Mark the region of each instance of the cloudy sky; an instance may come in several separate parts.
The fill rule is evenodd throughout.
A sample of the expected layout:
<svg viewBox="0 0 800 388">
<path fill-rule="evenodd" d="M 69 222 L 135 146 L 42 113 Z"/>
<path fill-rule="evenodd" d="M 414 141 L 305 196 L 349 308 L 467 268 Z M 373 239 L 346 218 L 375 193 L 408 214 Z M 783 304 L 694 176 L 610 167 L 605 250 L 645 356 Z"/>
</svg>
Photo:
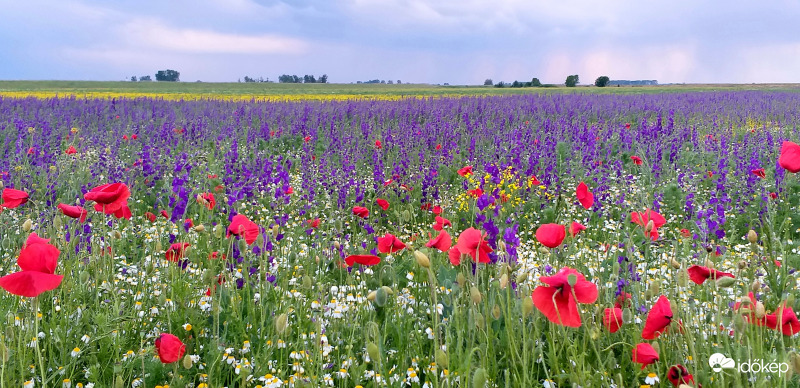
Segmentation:
<svg viewBox="0 0 800 388">
<path fill-rule="evenodd" d="M 359 80 L 381 79 L 423 83 L 480 84 L 488 77 L 496 81 L 530 80 L 534 76 L 546 83 L 563 83 L 568 74 L 578 74 L 583 84 L 605 74 L 614 79 L 655 79 L 662 83 L 728 83 L 800 82 L 800 0 L 670 0 L 257 0 L 0 0 L 0 79 L 120 80 L 169 68 L 180 71 L 182 81 L 234 81 L 247 75 L 275 79 L 281 74 L 328 74 L 330 82 L 350 83 Z"/>
</svg>

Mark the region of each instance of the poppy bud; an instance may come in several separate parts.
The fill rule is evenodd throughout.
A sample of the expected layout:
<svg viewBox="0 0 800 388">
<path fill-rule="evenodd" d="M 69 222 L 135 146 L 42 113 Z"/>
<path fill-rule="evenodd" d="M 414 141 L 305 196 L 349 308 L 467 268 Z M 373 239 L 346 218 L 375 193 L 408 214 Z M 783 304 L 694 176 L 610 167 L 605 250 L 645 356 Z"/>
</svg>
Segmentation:
<svg viewBox="0 0 800 388">
<path fill-rule="evenodd" d="M 740 260 L 737 264 L 738 268 L 741 270 L 745 269 L 747 266 L 747 262 L 743 260 Z"/>
<path fill-rule="evenodd" d="M 577 276 L 573 273 L 572 273 L 567 276 L 568 284 L 572 287 L 574 287 L 576 285 L 577 281 Z"/>
<path fill-rule="evenodd" d="M 538 249 L 539 252 L 543 254 L 548 254 L 550 253 L 548 249 L 542 246 L 541 245 Z"/>
<path fill-rule="evenodd" d="M 204 206 L 208 204 L 208 201 L 201 195 L 203 194 L 198 194 L 196 197 L 196 201 L 200 204 Z"/>
<path fill-rule="evenodd" d="M 684 270 L 679 270 L 677 276 L 678 285 L 684 287 L 688 285 L 689 278 L 688 273 Z"/>
<path fill-rule="evenodd" d="M 752 244 L 756 244 L 758 239 L 757 233 L 753 230 L 752 229 L 748 231 L 747 236 L 747 240 Z"/>
<path fill-rule="evenodd" d="M 505 273 L 500 277 L 499 282 L 499 284 L 501 289 L 505 289 L 507 287 L 508 283 L 508 275 L 509 274 Z"/>
<path fill-rule="evenodd" d="M 321 261 L 319 256 L 317 254 L 315 257 L 315 263 L 317 264 L 321 263 L 319 262 Z"/>
<path fill-rule="evenodd" d="M 532 311 L 534 306 L 533 303 L 532 298 L 526 297 L 524 297 L 522 301 L 522 307 L 523 317 L 527 317 Z"/>
<path fill-rule="evenodd" d="M 288 327 L 288 316 L 286 313 L 282 313 L 276 318 L 275 323 L 276 330 L 278 334 L 283 334 L 286 330 Z"/>
<path fill-rule="evenodd" d="M 650 285 L 650 289 L 654 292 L 652 293 L 659 294 L 660 292 L 660 282 L 656 281 L 651 281 L 649 285 Z"/>
<path fill-rule="evenodd" d="M 789 356 L 790 364 L 792 368 L 795 373 L 800 373 L 800 355 L 794 352 L 791 352 Z"/>
<path fill-rule="evenodd" d="M 114 233 L 114 238 L 117 239 L 121 239 L 122 237 L 121 233 L 117 230 L 115 230 Z"/>
<path fill-rule="evenodd" d="M 523 282 L 527 279 L 528 275 L 528 273 L 526 272 L 522 272 L 518 274 L 516 278 L 516 283 L 519 284 Z"/>
<path fill-rule="evenodd" d="M 622 312 L 622 318 L 623 324 L 627 324 L 631 323 L 632 319 L 632 312 L 630 308 L 624 308 Z"/>
<path fill-rule="evenodd" d="M 125 383 L 122 377 L 123 376 L 117 375 L 116 380 L 115 378 L 114 388 L 123 388 L 125 387 Z"/>
<path fill-rule="evenodd" d="M 372 362 L 376 362 L 380 361 L 380 352 L 378 347 L 375 343 L 371 342 L 370 341 L 367 345 L 367 353 L 370 358 Z"/>
<path fill-rule="evenodd" d="M 79 276 L 79 279 L 81 283 L 86 283 L 89 281 L 90 277 L 89 273 L 86 271 L 82 271 Z"/>
<path fill-rule="evenodd" d="M 389 295 L 393 295 L 393 289 L 387 286 L 382 286 L 381 289 L 383 289 L 386 294 Z"/>
<path fill-rule="evenodd" d="M 723 288 L 732 287 L 736 282 L 737 281 L 733 278 L 729 277 L 725 276 L 727 277 L 720 277 L 716 279 L 716 283 L 717 287 Z"/>
<path fill-rule="evenodd" d="M 240 239 L 238 242 L 238 247 L 240 252 L 243 252 L 247 250 L 247 243 L 245 239 Z"/>
<path fill-rule="evenodd" d="M 590 332 L 590 337 L 592 340 L 596 340 L 598 339 L 600 334 L 599 329 L 598 331 L 596 327 L 593 327 Z"/>
<path fill-rule="evenodd" d="M 484 368 L 477 368 L 473 375 L 472 386 L 472 388 L 484 388 L 486 384 L 487 378 L 486 376 L 486 372 Z"/>
<path fill-rule="evenodd" d="M 379 288 L 376 292 L 376 296 L 375 303 L 377 306 L 382 307 L 386 304 L 388 296 L 386 292 L 383 288 Z"/>
<path fill-rule="evenodd" d="M 485 319 L 482 313 L 479 312 L 475 314 L 475 324 L 477 328 L 481 329 L 484 327 L 485 323 Z"/>
<path fill-rule="evenodd" d="M 165 305 L 167 300 L 165 293 L 160 293 L 158 297 L 158 301 L 160 305 Z"/>
<path fill-rule="evenodd" d="M 755 280 L 751 285 L 750 287 L 751 291 L 755 293 L 759 291 L 761 289 L 761 285 L 759 281 L 757 280 Z"/>
<path fill-rule="evenodd" d="M 435 361 L 437 365 L 438 366 L 445 369 L 448 368 L 449 362 L 449 357 L 445 351 L 440 348 L 436 350 L 435 355 Z"/>
<path fill-rule="evenodd" d="M 374 302 L 376 299 L 377 292 L 376 291 L 372 291 L 368 294 L 367 299 L 368 300 Z"/>
<path fill-rule="evenodd" d="M 216 238 L 221 238 L 222 232 L 222 227 L 218 224 L 213 228 L 213 232 Z"/>
<path fill-rule="evenodd" d="M 470 297 L 473 303 L 477 304 L 481 303 L 482 297 L 481 293 L 480 292 L 477 287 L 473 286 L 470 289 Z"/>
<path fill-rule="evenodd" d="M 0 360 L 4 363 L 8 362 L 9 358 L 9 352 L 4 343 L 0 341 Z"/>
<path fill-rule="evenodd" d="M 279 227 L 276 223 L 274 226 L 273 224 L 272 230 L 273 238 L 277 238 L 277 236 L 279 233 Z"/>
<path fill-rule="evenodd" d="M 660 354 L 660 347 L 658 343 L 659 342 L 653 342 L 651 345 L 658 355 L 659 352 Z"/>
<path fill-rule="evenodd" d="M 649 234 L 655 227 L 654 221 L 653 220 L 649 220 L 646 225 L 645 228 L 645 233 L 647 233 Z"/>
<path fill-rule="evenodd" d="M 182 362 L 182 366 L 186 369 L 191 369 L 193 362 L 190 355 L 188 354 L 183 358 Z"/>
<path fill-rule="evenodd" d="M 745 330 L 747 324 L 744 319 L 742 315 L 738 314 L 734 315 L 733 320 L 734 327 L 737 332 L 741 332 Z"/>
<path fill-rule="evenodd" d="M 708 259 L 706 259 L 704 265 L 709 268 L 712 269 L 714 268 L 714 262 Z"/>
<path fill-rule="evenodd" d="M 334 241 L 333 244 L 336 249 L 339 250 L 341 247 L 340 243 L 338 241 Z"/>
<path fill-rule="evenodd" d="M 430 261 L 428 257 L 423 252 L 417 251 L 415 250 L 413 254 L 414 254 L 417 264 L 424 268 L 430 268 Z"/>
<path fill-rule="evenodd" d="M 496 305 L 493 307 L 492 314 L 495 319 L 495 320 L 499 320 L 502 315 L 502 314 L 501 310 L 498 305 Z"/>
<path fill-rule="evenodd" d="M 307 275 L 304 275 L 303 278 L 303 287 L 307 289 L 308 289 L 312 288 L 313 284 L 311 277 Z"/>
<path fill-rule="evenodd" d="M 681 263 L 676 260 L 674 259 L 676 258 L 671 258 L 670 261 L 671 266 L 675 269 L 680 269 L 681 267 Z"/>
<path fill-rule="evenodd" d="M 63 226 L 62 222 L 61 217 L 56 216 L 53 221 L 53 224 L 56 230 L 61 230 L 62 226 Z M 1 187 L 0 189 L 2 189 Z"/>
<path fill-rule="evenodd" d="M 4 183 L 1 179 L 0 182 L 0 190 L 4 189 L 5 185 L 4 187 Z"/>
<path fill-rule="evenodd" d="M 30 231 L 32 227 L 32 220 L 30 219 L 26 219 L 22 225 L 22 228 L 25 233 L 30 232 Z"/>
<path fill-rule="evenodd" d="M 785 305 L 788 306 L 793 306 L 795 301 L 795 299 L 794 294 L 789 293 L 787 296 Z"/>
<path fill-rule="evenodd" d="M 155 244 L 155 251 L 157 252 L 161 252 L 162 250 L 162 245 L 160 240 L 157 240 Z"/>
<path fill-rule="evenodd" d="M 456 281 L 462 288 L 465 285 L 466 281 L 465 276 L 463 275 L 464 274 L 460 272 L 457 274 Z"/>
<path fill-rule="evenodd" d="M 503 241 L 499 241 L 498 244 L 498 246 L 499 250 L 505 252 L 506 250 L 506 245 Z"/>
</svg>

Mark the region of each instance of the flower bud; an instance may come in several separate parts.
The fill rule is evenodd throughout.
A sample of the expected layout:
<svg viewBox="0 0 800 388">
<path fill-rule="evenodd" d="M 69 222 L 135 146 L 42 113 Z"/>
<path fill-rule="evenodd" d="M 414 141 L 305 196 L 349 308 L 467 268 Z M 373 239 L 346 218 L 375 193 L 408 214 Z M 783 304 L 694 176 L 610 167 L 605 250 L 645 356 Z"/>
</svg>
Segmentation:
<svg viewBox="0 0 800 388">
<path fill-rule="evenodd" d="M 367 296 L 367 300 L 373 302 L 376 300 L 377 292 L 375 291 L 371 291 Z"/>
<path fill-rule="evenodd" d="M 182 366 L 186 369 L 191 369 L 193 362 L 190 355 L 188 354 L 186 354 L 182 361 Z"/>
<path fill-rule="evenodd" d="M 29 233 L 32 228 L 32 220 L 30 219 L 26 219 L 22 225 L 22 227 L 23 231 L 27 233 L 28 231 Z"/>
<path fill-rule="evenodd" d="M 569 285 L 573 287 L 577 284 L 577 277 L 574 273 L 570 273 L 567 278 L 568 282 Z"/>
<path fill-rule="evenodd" d="M 677 279 L 678 285 L 682 287 L 686 287 L 688 284 L 689 278 L 688 273 L 684 270 L 679 270 L 677 274 Z"/>
<path fill-rule="evenodd" d="M 381 289 L 383 289 L 386 294 L 388 295 L 392 295 L 394 294 L 393 289 L 387 286 L 382 286 Z"/>
<path fill-rule="evenodd" d="M 502 315 L 502 313 L 500 307 L 497 305 L 495 305 L 492 310 L 492 314 L 495 320 L 499 320 Z"/>
<path fill-rule="evenodd" d="M 710 245 L 706 245 L 705 249 L 707 253 L 711 253 L 713 250 L 713 249 Z"/>
<path fill-rule="evenodd" d="M 486 372 L 484 368 L 477 368 L 474 373 L 473 376 L 472 384 L 472 388 L 484 388 L 486 384 L 487 381 Z"/>
<path fill-rule="evenodd" d="M 736 332 L 743 332 L 746 328 L 747 323 L 746 322 L 741 314 L 735 314 L 733 318 L 733 322 Z"/>
<path fill-rule="evenodd" d="M 645 232 L 647 233 L 651 233 L 651 232 L 655 227 L 654 221 L 653 220 L 649 220 L 646 225 L 645 228 Z"/>
<path fill-rule="evenodd" d="M 79 276 L 79 279 L 81 283 L 86 283 L 88 282 L 90 278 L 90 273 L 89 275 L 88 271 L 82 271 Z"/>
<path fill-rule="evenodd" d="M 333 245 L 338 251 L 341 247 L 341 246 L 339 242 L 334 240 Z"/>
<path fill-rule="evenodd" d="M 766 315 L 766 310 L 764 305 L 761 301 L 757 301 L 756 303 L 755 310 L 755 316 L 757 319 L 761 319 L 765 317 Z"/>
<path fill-rule="evenodd" d="M 793 306 L 795 303 L 795 299 L 794 294 L 791 293 L 787 295 L 785 306 Z"/>
<path fill-rule="evenodd" d="M 206 228 L 203 224 L 201 224 L 194 227 L 194 230 L 199 233 L 205 232 Z"/>
<path fill-rule="evenodd" d="M 503 273 L 499 280 L 499 284 L 501 289 L 505 289 L 507 287 L 508 283 L 508 275 L 507 273 Z"/>
<path fill-rule="evenodd" d="M 505 252 L 506 250 L 506 245 L 503 241 L 499 241 L 497 245 L 498 245 L 499 250 Z"/>
<path fill-rule="evenodd" d="M 247 249 L 247 243 L 245 239 L 242 239 L 238 240 L 238 248 L 240 252 L 245 252 Z"/>
<path fill-rule="evenodd" d="M 750 290 L 754 293 L 759 292 L 759 291 L 761 288 L 761 283 L 757 280 L 756 280 L 752 282 L 750 286 Z"/>
<path fill-rule="evenodd" d="M 470 297 L 473 303 L 475 304 L 479 304 L 482 300 L 482 296 L 480 292 L 477 287 L 473 286 L 470 289 Z"/>
<path fill-rule="evenodd" d="M 313 284 L 313 282 L 310 276 L 304 274 L 302 282 L 303 286 L 305 289 L 309 289 L 312 288 Z"/>
<path fill-rule="evenodd" d="M 8 362 L 9 358 L 9 352 L 4 343 L 0 341 L 0 360 L 4 363 Z"/>
<path fill-rule="evenodd" d="M 125 383 L 123 377 L 119 375 L 118 374 L 115 380 L 114 387 L 115 388 L 123 388 L 125 387 Z"/>
<path fill-rule="evenodd" d="M 0 190 L 4 189 L 5 188 L 4 183 L 1 179 L 0 181 Z"/>
<path fill-rule="evenodd" d="M 275 322 L 276 332 L 279 334 L 283 334 L 286 330 L 288 327 L 288 317 L 287 313 L 282 313 L 276 318 Z"/>
<path fill-rule="evenodd" d="M 430 268 L 430 261 L 427 255 L 426 256 L 423 252 L 417 251 L 415 250 L 413 253 L 415 257 L 417 264 L 424 268 Z"/>
<path fill-rule="evenodd" d="M 741 270 L 745 269 L 747 266 L 747 262 L 745 260 L 741 260 L 737 263 L 737 267 Z"/>
<path fill-rule="evenodd" d="M 550 251 L 545 247 L 539 247 L 538 250 L 541 253 L 546 255 L 550 253 Z"/>
<path fill-rule="evenodd" d="M 794 371 L 796 373 L 800 373 L 800 355 L 794 352 L 791 352 L 789 356 L 790 366 Z"/>
<path fill-rule="evenodd" d="M 680 269 L 681 267 L 681 263 L 676 260 L 675 258 L 671 258 L 670 261 L 670 265 L 675 269 Z"/>
<path fill-rule="evenodd" d="M 449 364 L 449 357 L 447 353 L 443 350 L 440 348 L 438 348 L 435 353 L 435 361 L 437 365 L 438 366 L 442 368 L 447 369 Z"/>
<path fill-rule="evenodd" d="M 732 287 L 736 282 L 737 281 L 733 278 L 729 277 L 720 277 L 716 279 L 716 283 L 717 287 L 723 288 Z"/>
<path fill-rule="evenodd" d="M 371 361 L 376 363 L 380 361 L 380 352 L 378 347 L 375 343 L 371 342 L 370 341 L 367 345 L 367 353 L 371 360 Z"/>
<path fill-rule="evenodd" d="M 479 312 L 475 314 L 475 324 L 477 328 L 482 329 L 485 325 L 485 319 L 482 313 Z"/>
<path fill-rule="evenodd" d="M 273 238 L 277 238 L 277 236 L 279 233 L 279 227 L 276 223 L 272 228 L 272 232 Z"/>
<path fill-rule="evenodd" d="M 706 259 L 704 263 L 704 266 L 709 267 L 707 268 L 713 269 L 714 267 L 714 262 L 710 260 Z"/>
<path fill-rule="evenodd" d="M 114 233 L 114 238 L 117 239 L 121 239 L 122 237 L 121 233 L 117 230 L 115 230 Z"/>
<path fill-rule="evenodd" d="M 752 244 L 756 244 L 758 239 L 757 233 L 753 230 L 752 229 L 748 231 L 747 236 L 747 240 Z"/>
<path fill-rule="evenodd" d="M 160 240 L 157 240 L 155 244 L 155 251 L 157 252 L 161 252 L 163 249 L 162 244 Z"/>
<path fill-rule="evenodd" d="M 516 283 L 519 284 L 525 281 L 528 277 L 528 273 L 526 272 L 521 272 L 517 275 L 516 279 Z"/>
<path fill-rule="evenodd" d="M 380 288 L 376 290 L 376 295 L 375 304 L 380 307 L 381 307 L 385 306 L 388 297 L 387 293 L 384 288 Z"/>
<path fill-rule="evenodd" d="M 527 317 L 533 310 L 534 305 L 533 304 L 532 298 L 528 297 L 523 297 L 522 304 L 522 309 L 523 317 Z"/>
<path fill-rule="evenodd" d="M 213 228 L 213 232 L 216 238 L 221 238 L 222 234 L 222 227 L 218 224 Z"/>
<path fill-rule="evenodd" d="M 460 285 L 458 286 L 464 287 L 465 283 L 466 283 L 466 279 L 463 273 L 459 272 L 456 277 L 456 282 Z"/>
<path fill-rule="evenodd" d="M 649 283 L 650 288 L 654 294 L 659 294 L 660 292 L 660 282 L 654 280 Z"/>
</svg>

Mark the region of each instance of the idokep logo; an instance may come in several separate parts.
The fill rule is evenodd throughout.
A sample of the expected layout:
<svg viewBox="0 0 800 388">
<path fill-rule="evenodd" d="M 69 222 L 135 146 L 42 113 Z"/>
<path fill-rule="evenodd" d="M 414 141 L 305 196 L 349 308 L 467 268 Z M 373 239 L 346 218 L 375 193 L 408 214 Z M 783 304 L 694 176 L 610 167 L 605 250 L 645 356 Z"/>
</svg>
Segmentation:
<svg viewBox="0 0 800 388">
<path fill-rule="evenodd" d="M 709 357 L 709 366 L 716 372 L 720 372 L 724 369 L 737 369 L 741 373 L 777 373 L 780 375 L 787 373 L 789 368 L 788 363 L 775 363 L 777 362 L 767 363 L 762 359 L 751 360 L 738 364 L 738 369 L 736 363 L 733 359 L 728 357 L 721 353 L 715 353 Z"/>
</svg>

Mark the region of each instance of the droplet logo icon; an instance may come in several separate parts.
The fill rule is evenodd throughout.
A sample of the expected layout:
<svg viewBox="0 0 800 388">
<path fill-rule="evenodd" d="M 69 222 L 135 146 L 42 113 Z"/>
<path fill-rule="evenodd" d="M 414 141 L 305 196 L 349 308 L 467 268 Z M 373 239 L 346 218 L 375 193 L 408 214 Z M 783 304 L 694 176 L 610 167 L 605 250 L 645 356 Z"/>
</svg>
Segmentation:
<svg viewBox="0 0 800 388">
<path fill-rule="evenodd" d="M 709 365 L 715 372 L 719 372 L 723 369 L 732 369 L 736 367 L 736 364 L 734 360 L 725 356 L 724 354 L 720 353 L 716 353 L 711 355 L 709 359 Z"/>
</svg>

